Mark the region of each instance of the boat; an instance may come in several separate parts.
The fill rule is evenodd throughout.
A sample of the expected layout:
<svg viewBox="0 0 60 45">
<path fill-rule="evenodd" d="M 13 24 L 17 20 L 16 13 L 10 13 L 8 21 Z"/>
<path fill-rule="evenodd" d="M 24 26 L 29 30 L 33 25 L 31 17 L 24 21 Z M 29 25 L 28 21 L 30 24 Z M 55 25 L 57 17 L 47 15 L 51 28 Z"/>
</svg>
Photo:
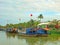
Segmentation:
<svg viewBox="0 0 60 45">
<path fill-rule="evenodd" d="M 33 28 L 30 28 L 26 29 L 26 32 L 19 32 L 18 35 L 26 37 L 36 37 L 43 36 L 47 36 L 48 34 L 47 30 L 42 29 L 34 30 Z"/>
<path fill-rule="evenodd" d="M 6 32 L 13 33 L 18 33 L 18 29 L 16 28 L 8 28 L 7 27 Z"/>
<path fill-rule="evenodd" d="M 34 37 L 43 36 L 48 36 L 48 31 L 49 29 L 45 26 L 47 28 L 39 28 L 38 26 L 35 28 L 27 28 L 25 32 L 18 32 L 18 35 L 22 36 L 31 37 L 36 36 Z M 43 24 L 39 24 L 39 25 L 46 24 L 48 23 L 41 23 Z"/>
<path fill-rule="evenodd" d="M 5 31 L 5 29 L 4 28 L 0 28 L 0 31 Z"/>
</svg>

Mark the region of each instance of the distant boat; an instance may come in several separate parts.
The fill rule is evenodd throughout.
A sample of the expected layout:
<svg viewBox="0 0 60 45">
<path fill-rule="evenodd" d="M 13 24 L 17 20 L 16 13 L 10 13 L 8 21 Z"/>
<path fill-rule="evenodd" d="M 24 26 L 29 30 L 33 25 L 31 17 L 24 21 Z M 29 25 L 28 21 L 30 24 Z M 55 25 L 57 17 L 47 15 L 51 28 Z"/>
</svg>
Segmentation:
<svg viewBox="0 0 60 45">
<path fill-rule="evenodd" d="M 0 31 L 4 31 L 5 29 L 4 28 L 0 28 Z"/>
<path fill-rule="evenodd" d="M 8 28 L 7 27 L 6 32 L 13 33 L 18 33 L 18 30 L 15 28 Z"/>
</svg>

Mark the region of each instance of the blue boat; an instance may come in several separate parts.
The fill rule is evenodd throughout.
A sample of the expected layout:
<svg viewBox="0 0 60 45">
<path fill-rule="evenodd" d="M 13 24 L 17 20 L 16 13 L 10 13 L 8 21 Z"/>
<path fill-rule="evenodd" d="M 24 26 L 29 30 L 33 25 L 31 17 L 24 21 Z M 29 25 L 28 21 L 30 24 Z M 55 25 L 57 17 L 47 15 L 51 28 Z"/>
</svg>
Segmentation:
<svg viewBox="0 0 60 45">
<path fill-rule="evenodd" d="M 24 36 L 47 36 L 48 34 L 48 29 L 46 28 L 28 28 L 27 27 L 26 32 L 19 32 L 19 35 Z M 47 23 L 42 23 L 45 24 Z"/>
<path fill-rule="evenodd" d="M 35 30 L 32 28 L 28 28 L 27 27 L 26 32 L 19 32 L 19 35 L 22 36 L 33 36 L 31 37 L 36 36 L 47 36 L 48 34 L 47 30 L 41 29 Z"/>
</svg>

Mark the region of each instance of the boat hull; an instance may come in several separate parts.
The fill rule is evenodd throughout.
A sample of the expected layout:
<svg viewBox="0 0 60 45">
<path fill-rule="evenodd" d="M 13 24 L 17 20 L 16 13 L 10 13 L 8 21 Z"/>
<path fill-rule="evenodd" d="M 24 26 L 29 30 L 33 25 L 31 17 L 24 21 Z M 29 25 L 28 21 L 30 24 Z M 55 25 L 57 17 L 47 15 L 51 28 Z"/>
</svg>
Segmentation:
<svg viewBox="0 0 60 45">
<path fill-rule="evenodd" d="M 18 33 L 18 30 L 14 31 L 10 30 L 5 31 L 9 33 Z"/>
<path fill-rule="evenodd" d="M 7 31 L 5 32 L 13 33 L 17 33 L 19 32 L 13 31 Z"/>
<path fill-rule="evenodd" d="M 19 36 L 28 37 L 47 37 L 49 35 L 47 34 L 25 34 L 22 33 L 18 34 Z"/>
</svg>

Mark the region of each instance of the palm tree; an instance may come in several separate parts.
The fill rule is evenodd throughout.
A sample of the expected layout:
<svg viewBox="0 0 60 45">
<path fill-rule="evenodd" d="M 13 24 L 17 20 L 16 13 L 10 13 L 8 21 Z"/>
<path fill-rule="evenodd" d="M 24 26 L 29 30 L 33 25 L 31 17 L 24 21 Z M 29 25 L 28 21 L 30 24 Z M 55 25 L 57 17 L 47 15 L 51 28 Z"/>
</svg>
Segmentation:
<svg viewBox="0 0 60 45">
<path fill-rule="evenodd" d="M 41 14 L 37 17 L 40 19 L 40 23 L 42 18 L 43 20 L 43 15 Z"/>
</svg>

